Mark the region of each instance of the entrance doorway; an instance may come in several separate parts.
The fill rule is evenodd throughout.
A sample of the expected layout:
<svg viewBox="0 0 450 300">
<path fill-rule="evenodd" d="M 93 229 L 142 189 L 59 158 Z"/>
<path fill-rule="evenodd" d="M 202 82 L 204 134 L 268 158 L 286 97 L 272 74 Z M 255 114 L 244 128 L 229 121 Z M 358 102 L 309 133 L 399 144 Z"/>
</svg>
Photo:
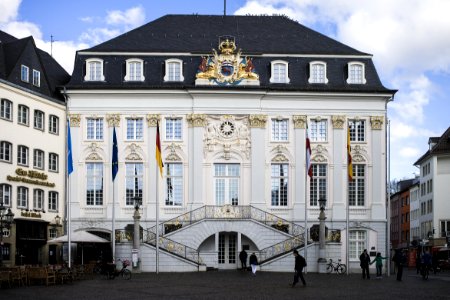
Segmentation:
<svg viewBox="0 0 450 300">
<path fill-rule="evenodd" d="M 219 233 L 218 258 L 218 265 L 219 269 L 237 269 L 237 233 Z"/>
</svg>

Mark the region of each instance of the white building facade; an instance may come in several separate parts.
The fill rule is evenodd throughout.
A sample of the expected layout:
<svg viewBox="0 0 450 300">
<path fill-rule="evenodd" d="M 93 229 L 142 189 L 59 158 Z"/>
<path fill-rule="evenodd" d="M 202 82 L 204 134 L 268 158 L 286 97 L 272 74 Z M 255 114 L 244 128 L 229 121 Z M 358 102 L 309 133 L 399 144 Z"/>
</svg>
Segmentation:
<svg viewBox="0 0 450 300">
<path fill-rule="evenodd" d="M 164 271 L 184 271 L 211 268 L 226 269 L 240 267 L 238 255 L 243 248 L 258 255 L 262 270 L 275 271 L 292 270 L 292 249 L 305 250 L 311 271 L 317 270 L 319 198 L 326 198 L 327 258 L 345 260 L 348 252 L 350 269 L 359 269 L 359 255 L 364 250 L 386 252 L 386 106 L 396 91 L 385 89 L 379 81 L 370 56 L 321 36 L 284 17 L 166 16 L 106 43 L 77 53 L 74 75 L 66 88 L 72 139 L 74 171 L 70 177 L 70 207 L 73 230 L 111 233 L 113 220 L 116 231 L 116 258 L 131 257 L 131 232 L 127 229 L 133 222 L 136 198 L 143 201 L 139 209 L 141 226 L 140 267 L 143 271 L 155 271 L 156 217 L 160 220 L 159 233 L 160 259 L 157 266 Z M 275 23 L 285 29 L 287 34 L 313 34 L 317 39 L 317 53 L 310 54 L 294 45 L 281 47 L 288 39 L 279 40 L 280 48 L 267 49 L 251 45 L 242 32 L 252 36 L 259 27 L 269 30 Z M 118 139 L 118 171 L 116 179 L 112 180 L 113 129 Z M 164 169 L 161 178 L 155 159 L 158 123 Z M 312 177 L 306 174 L 306 147 L 307 131 L 311 144 Z M 169 24 L 183 24 L 186 31 L 201 33 L 197 38 L 168 30 Z M 349 183 L 347 143 L 348 134 L 351 142 L 353 180 Z M 322 46 L 329 42 L 337 53 L 322 53 Z M 163 37 L 170 38 L 159 50 L 154 47 Z M 142 41 L 146 35 L 150 42 L 133 43 L 134 39 Z M 241 34 L 231 24 L 240 23 Z M 220 30 L 211 25 L 223 22 Z M 306 225 L 308 244 L 303 240 Z M 200 46 L 188 45 L 197 39 Z M 348 231 L 346 227 L 347 212 L 349 220 Z"/>
</svg>

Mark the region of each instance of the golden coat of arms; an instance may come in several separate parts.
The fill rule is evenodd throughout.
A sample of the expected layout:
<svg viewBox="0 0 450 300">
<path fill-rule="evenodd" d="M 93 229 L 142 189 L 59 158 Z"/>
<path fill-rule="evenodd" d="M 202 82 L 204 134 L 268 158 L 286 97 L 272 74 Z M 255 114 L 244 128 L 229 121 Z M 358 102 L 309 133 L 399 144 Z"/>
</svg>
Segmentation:
<svg viewBox="0 0 450 300">
<path fill-rule="evenodd" d="M 251 57 L 242 57 L 240 48 L 235 54 L 236 46 L 233 37 L 225 37 L 220 41 L 219 46 L 220 55 L 215 49 L 212 49 L 213 53 L 213 56 L 202 57 L 202 60 L 196 75 L 196 84 L 209 84 L 213 83 L 221 85 L 234 84 L 246 84 L 259 85 L 259 78 L 258 74 L 254 72 L 254 68 Z"/>
</svg>

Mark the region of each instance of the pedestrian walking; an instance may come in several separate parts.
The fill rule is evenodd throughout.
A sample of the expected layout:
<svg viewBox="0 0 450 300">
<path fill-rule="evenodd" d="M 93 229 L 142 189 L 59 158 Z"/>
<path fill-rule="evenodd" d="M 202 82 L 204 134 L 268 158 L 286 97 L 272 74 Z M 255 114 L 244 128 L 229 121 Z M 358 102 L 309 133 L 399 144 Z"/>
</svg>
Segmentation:
<svg viewBox="0 0 450 300">
<path fill-rule="evenodd" d="M 379 279 L 382 277 L 382 270 L 383 264 L 382 260 L 385 259 L 386 259 L 386 257 L 382 257 L 380 252 L 378 252 L 376 256 L 372 262 L 370 264 L 376 263 L 376 278 Z"/>
<path fill-rule="evenodd" d="M 299 282 L 299 278 L 300 278 L 303 284 L 303 286 L 306 286 L 306 284 L 305 280 L 303 276 L 303 268 L 307 266 L 307 264 L 305 258 L 299 254 L 297 250 L 295 250 L 294 249 L 293 254 L 295 258 L 295 271 L 293 283 L 292 282 L 291 287 L 295 287 L 295 285 Z"/>
<path fill-rule="evenodd" d="M 246 251 L 244 250 L 246 249 L 244 249 L 240 252 L 239 257 L 241 264 L 242 270 L 245 270 L 247 267 L 247 256 L 248 256 Z"/>
<path fill-rule="evenodd" d="M 360 256 L 360 266 L 362 270 L 362 277 L 364 280 L 367 276 L 367 279 L 370 279 L 369 267 L 370 261 L 370 257 L 368 253 L 367 254 L 367 249 L 364 249 L 363 253 Z"/>
<path fill-rule="evenodd" d="M 406 256 L 404 252 L 400 250 L 396 250 L 394 255 L 393 260 L 395 264 L 397 271 L 396 281 L 402 281 L 403 267 L 404 266 L 406 265 Z"/>
<path fill-rule="evenodd" d="M 254 252 L 253 252 L 249 259 L 249 262 L 251 266 L 253 275 L 256 275 L 256 273 L 258 262 L 257 258 Z"/>
</svg>

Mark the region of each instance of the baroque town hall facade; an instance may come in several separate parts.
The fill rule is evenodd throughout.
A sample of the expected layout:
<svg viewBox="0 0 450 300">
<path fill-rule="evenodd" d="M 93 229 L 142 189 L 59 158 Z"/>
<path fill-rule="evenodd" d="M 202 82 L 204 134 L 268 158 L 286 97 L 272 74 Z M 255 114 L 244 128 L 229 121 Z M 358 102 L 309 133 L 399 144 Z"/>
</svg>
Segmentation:
<svg viewBox="0 0 450 300">
<path fill-rule="evenodd" d="M 112 219 L 115 223 L 116 258 L 130 258 L 136 198 L 142 202 L 139 208 L 141 241 L 139 252 L 141 271 L 155 271 L 157 207 L 159 219 L 159 268 L 163 271 L 190 271 L 211 268 L 238 268 L 238 253 L 243 249 L 257 254 L 262 270 L 292 270 L 292 248 L 306 249 L 310 270 L 317 268 L 319 199 L 326 198 L 327 258 L 345 258 L 348 250 L 350 268 L 359 267 L 359 255 L 364 248 L 386 253 L 386 106 L 395 93 L 381 84 L 370 55 L 356 50 L 311 30 L 284 16 L 225 16 L 167 15 L 104 43 L 77 52 L 72 78 L 65 88 L 72 141 L 74 171 L 70 176 L 70 207 L 72 228 L 110 236 Z M 111 172 L 113 140 L 113 128 L 117 134 L 119 170 L 113 182 Z M 350 133 L 354 180 L 347 182 L 347 129 Z M 155 158 L 157 123 L 160 131 L 163 173 L 161 178 Z M 306 129 L 311 142 L 312 177 L 306 173 Z M 305 224 L 308 228 L 308 242 L 305 248 L 304 235 Z M 346 228 L 346 211 L 349 211 L 349 229 Z"/>
</svg>

